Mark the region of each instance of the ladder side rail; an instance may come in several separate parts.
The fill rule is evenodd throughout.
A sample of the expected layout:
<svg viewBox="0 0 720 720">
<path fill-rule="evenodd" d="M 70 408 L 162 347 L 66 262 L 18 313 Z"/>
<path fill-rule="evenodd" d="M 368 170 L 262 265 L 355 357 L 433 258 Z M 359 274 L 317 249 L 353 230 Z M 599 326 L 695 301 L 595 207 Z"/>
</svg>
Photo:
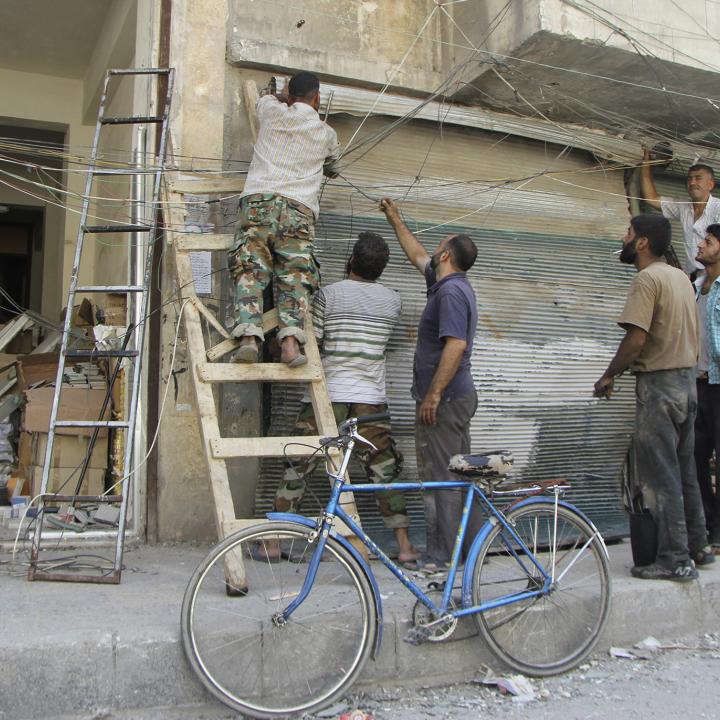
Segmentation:
<svg viewBox="0 0 720 720">
<path fill-rule="evenodd" d="M 230 493 L 227 469 L 224 460 L 213 459 L 210 447 L 213 440 L 220 439 L 220 432 L 215 405 L 215 401 L 211 385 L 200 381 L 194 371 L 190 375 L 198 407 L 199 421 L 204 453 L 207 461 L 218 539 L 225 536 L 224 524 L 235 519 L 234 504 Z M 185 307 L 184 318 L 189 359 L 193 367 L 206 361 L 204 336 L 202 331 L 201 316 L 194 302 L 195 295 L 189 253 L 176 250 L 174 254 L 178 284 L 181 298 L 188 301 Z M 172 208 L 173 225 L 181 225 L 178 208 Z M 169 207 L 172 207 L 172 193 L 167 195 Z"/>
<path fill-rule="evenodd" d="M 146 332 L 149 290 L 152 279 L 152 269 L 154 249 L 158 231 L 159 205 L 164 168 L 168 129 L 169 113 L 174 83 L 174 70 L 170 69 L 164 107 L 160 143 L 155 161 L 156 167 L 152 198 L 150 242 L 146 253 L 141 300 L 139 327 L 134 327 L 135 348 L 138 352 L 134 363 L 132 385 L 129 406 L 128 421 L 129 425 L 125 440 L 123 471 L 121 490 L 122 500 L 118 522 L 119 536 L 124 535 L 127 513 L 130 479 L 134 457 L 135 424 L 137 419 L 137 410 L 140 391 L 144 340 Z M 123 538 L 119 537 L 116 547 L 115 564 L 115 572 L 120 573 L 124 546 Z"/>
<path fill-rule="evenodd" d="M 93 180 L 93 170 L 96 163 L 100 134 L 102 127 L 101 119 L 104 112 L 110 78 L 110 74 L 106 74 L 102 92 L 87 174 L 72 271 L 68 293 L 68 297 L 58 361 L 58 367 L 49 424 L 38 506 L 38 510 L 31 548 L 31 563 L 28 576 L 34 577 L 36 567 L 32 562 L 38 559 L 40 540 L 43 522 L 44 495 L 47 491 L 54 447 L 55 425 L 57 421 L 63 378 L 65 370 L 65 361 L 71 330 L 72 315 L 76 288 L 78 283 L 85 230 L 90 204 L 90 196 Z"/>
</svg>

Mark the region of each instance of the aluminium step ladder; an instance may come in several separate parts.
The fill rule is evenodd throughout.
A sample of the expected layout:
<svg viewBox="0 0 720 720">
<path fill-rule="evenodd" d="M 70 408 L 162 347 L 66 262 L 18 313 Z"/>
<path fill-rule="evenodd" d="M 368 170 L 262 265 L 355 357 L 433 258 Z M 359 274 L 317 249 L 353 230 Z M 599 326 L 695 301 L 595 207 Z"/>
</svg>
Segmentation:
<svg viewBox="0 0 720 720">
<path fill-rule="evenodd" d="M 168 122 L 174 75 L 173 68 L 108 69 L 105 78 L 88 167 L 79 228 L 69 289 L 45 454 L 35 527 L 33 535 L 28 579 L 108 583 L 120 583 L 129 497 L 130 480 L 133 473 L 134 452 L 134 434 L 140 395 L 142 361 L 152 268 L 153 248 L 158 232 L 159 204 L 168 132 Z M 100 508 L 114 506 L 108 527 L 116 531 L 113 567 L 98 567 L 95 573 L 76 573 L 53 571 L 42 555 L 41 543 L 47 508 L 58 503 L 74 516 L 77 504 L 93 504 Z M 125 294 L 126 313 L 131 306 L 139 308 L 137 324 L 127 323 L 121 349 L 70 349 L 71 324 L 75 299 L 79 293 L 96 296 L 101 293 Z M 90 239 L 113 233 L 129 237 L 128 246 L 142 257 L 142 247 L 146 245 L 141 282 L 127 282 L 109 285 L 80 285 L 79 280 L 83 250 Z M 126 223 L 95 224 L 91 222 L 90 213 L 94 185 L 100 177 L 154 175 L 151 205 L 140 216 Z M 58 419 L 63 387 L 68 361 L 105 359 L 108 363 L 108 387 L 99 418 L 94 420 Z M 146 156 L 142 156 L 137 164 L 108 162 L 98 159 L 99 148 L 104 128 L 127 125 L 161 128 L 152 168 L 147 167 Z M 99 495 L 79 495 L 98 434 L 111 431 L 124 432 L 122 476 L 108 491 Z M 80 467 L 73 493 L 48 492 L 56 432 L 72 428 L 90 433 L 86 455 Z M 110 94 L 123 78 L 138 78 L 143 76 L 153 78 L 161 90 L 162 114 L 119 117 L 105 115 Z M 129 366 L 129 391 L 123 419 L 109 420 L 106 416 L 114 385 L 121 374 L 121 366 Z M 121 206 L 136 207 L 141 201 L 128 198 Z M 82 542 L 83 534 L 72 538 Z"/>
</svg>

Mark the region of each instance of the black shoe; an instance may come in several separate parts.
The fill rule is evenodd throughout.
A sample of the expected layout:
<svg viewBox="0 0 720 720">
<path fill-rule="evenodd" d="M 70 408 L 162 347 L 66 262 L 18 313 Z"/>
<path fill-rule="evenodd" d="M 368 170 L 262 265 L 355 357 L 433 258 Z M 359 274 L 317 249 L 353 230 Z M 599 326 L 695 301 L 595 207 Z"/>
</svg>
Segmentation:
<svg viewBox="0 0 720 720">
<path fill-rule="evenodd" d="M 646 566 L 636 566 L 631 569 L 632 576 L 639 579 L 658 580 L 667 580 L 679 582 L 687 582 L 698 578 L 698 573 L 691 561 L 685 563 L 679 563 L 672 571 L 657 564 L 653 564 Z"/>
<path fill-rule="evenodd" d="M 691 558 L 697 567 L 702 567 L 707 566 L 715 562 L 715 556 L 711 547 L 709 545 L 701 549 L 691 553 Z"/>
</svg>

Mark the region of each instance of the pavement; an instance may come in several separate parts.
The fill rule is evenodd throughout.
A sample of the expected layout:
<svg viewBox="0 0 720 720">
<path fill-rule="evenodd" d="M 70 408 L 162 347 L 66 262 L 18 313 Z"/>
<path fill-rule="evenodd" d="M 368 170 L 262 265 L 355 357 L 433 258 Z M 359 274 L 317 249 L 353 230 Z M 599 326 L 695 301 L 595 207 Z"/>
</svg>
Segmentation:
<svg viewBox="0 0 720 720">
<path fill-rule="evenodd" d="M 179 621 L 182 596 L 190 575 L 210 546 L 193 544 L 130 547 L 125 556 L 125 567 L 121 585 L 78 584 L 54 582 L 27 582 L 24 566 L 9 565 L 10 555 L 0 555 L 0 611 L 3 615 L 0 649 L 0 720 L 29 720 L 56 717 L 144 717 L 148 709 L 163 707 L 218 707 L 218 717 L 230 717 L 206 693 L 191 671 L 182 652 Z M 628 542 L 609 546 L 613 584 L 613 605 L 610 619 L 595 652 L 606 655 L 610 646 L 627 646 L 650 635 L 662 640 L 706 632 L 717 632 L 720 626 L 720 561 L 701 571 L 699 581 L 686 584 L 631 579 L 629 572 L 632 562 Z M 383 644 L 377 661 L 369 661 L 357 686 L 377 689 L 385 683 L 433 685 L 477 677 L 484 663 L 500 671 L 499 663 L 479 639 L 461 626 L 449 642 L 412 646 L 404 642 L 414 598 L 377 562 L 373 563 L 383 598 L 385 621 Z M 64 550 L 57 553 L 69 555 L 76 551 Z"/>
</svg>

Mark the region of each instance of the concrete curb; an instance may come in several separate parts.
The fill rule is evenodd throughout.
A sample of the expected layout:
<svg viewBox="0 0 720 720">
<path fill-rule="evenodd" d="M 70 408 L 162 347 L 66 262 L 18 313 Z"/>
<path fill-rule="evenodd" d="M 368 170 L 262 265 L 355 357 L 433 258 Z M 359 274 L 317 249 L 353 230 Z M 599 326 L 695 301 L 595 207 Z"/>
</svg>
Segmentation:
<svg viewBox="0 0 720 720">
<path fill-rule="evenodd" d="M 3 625 L 12 628 L 0 640 L 0 662 L 5 670 L 0 676 L 0 719 L 31 720 L 53 716 L 205 703 L 209 699 L 185 661 L 179 637 L 179 607 L 185 582 L 203 549 L 168 548 L 141 548 L 129 553 L 128 565 L 137 560 L 140 575 L 127 575 L 120 586 L 109 587 L 27 582 L 20 578 L 4 583 L 0 605 L 7 608 Z M 613 574 L 613 605 L 610 620 L 595 652 L 604 652 L 612 645 L 628 646 L 650 634 L 665 640 L 719 629 L 720 623 L 720 562 L 701 572 L 700 581 L 686 584 L 632 580 L 629 576 L 629 551 L 626 544 L 610 548 Z M 476 677 L 483 663 L 498 668 L 498 662 L 478 637 L 416 647 L 404 642 L 413 599 L 395 584 L 386 603 L 384 639 L 378 659 L 367 664 L 360 686 L 412 683 L 430 684 Z M 468 635 L 469 621 L 455 633 Z M 2 605 L 15 592 L 15 600 Z"/>
</svg>

